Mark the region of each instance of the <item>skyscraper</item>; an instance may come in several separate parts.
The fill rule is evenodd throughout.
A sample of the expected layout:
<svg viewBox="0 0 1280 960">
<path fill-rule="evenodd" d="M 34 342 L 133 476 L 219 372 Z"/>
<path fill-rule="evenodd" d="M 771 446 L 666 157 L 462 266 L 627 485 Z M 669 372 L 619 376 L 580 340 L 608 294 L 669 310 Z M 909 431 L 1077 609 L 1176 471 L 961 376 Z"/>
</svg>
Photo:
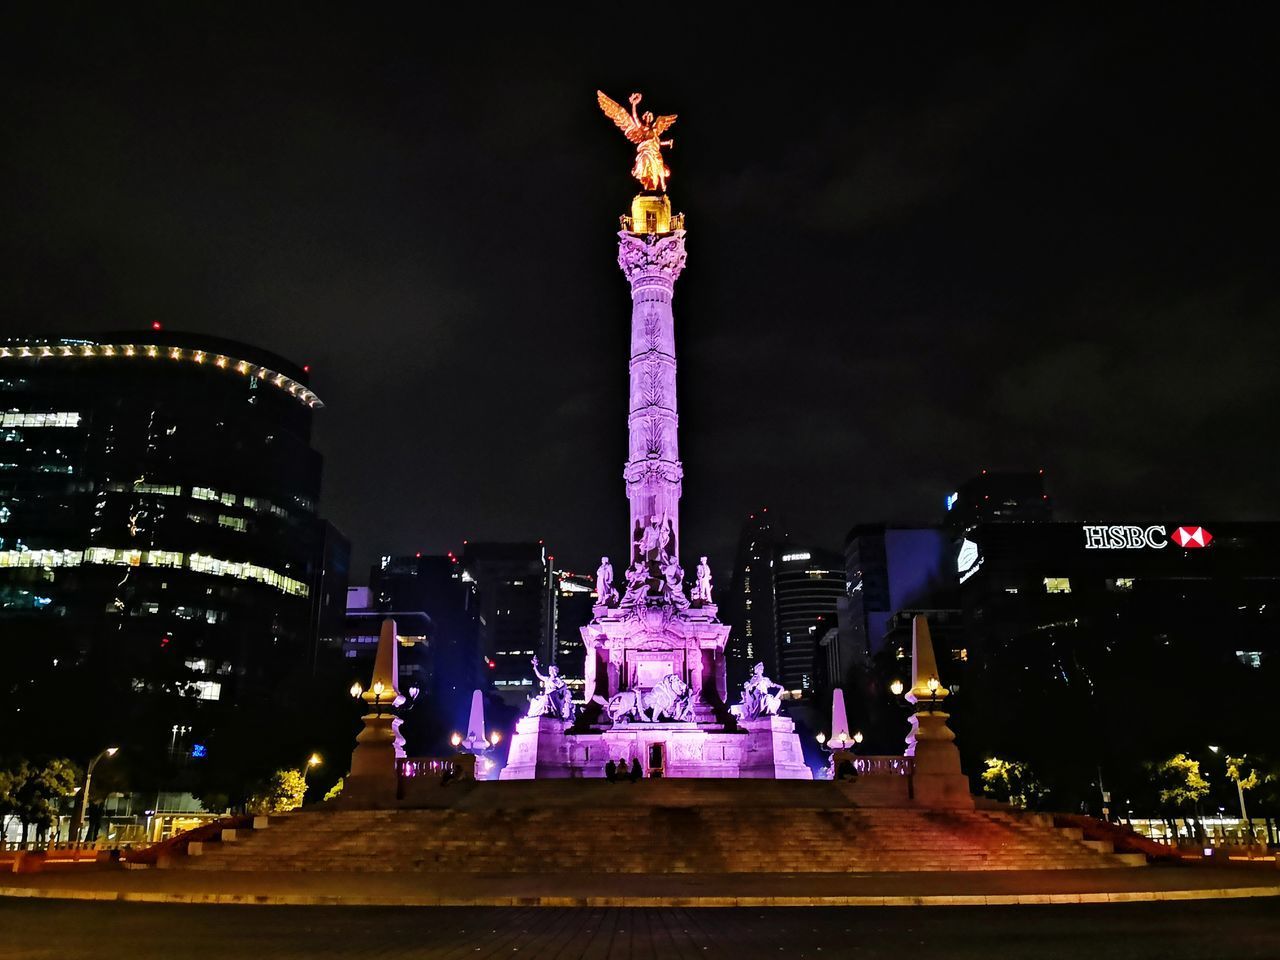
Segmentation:
<svg viewBox="0 0 1280 960">
<path fill-rule="evenodd" d="M 815 663 L 826 655 L 818 646 L 827 629 L 837 626 L 837 608 L 845 593 L 843 561 L 834 552 L 793 544 L 766 508 L 748 517 L 742 528 L 728 604 L 728 620 L 733 628 L 733 642 L 738 680 L 755 662 L 763 662 L 766 672 L 789 689 L 807 695 L 816 688 L 818 679 Z"/>
<path fill-rule="evenodd" d="M 66 753 L 97 751 L 103 742 L 123 740 L 142 756 L 183 754 L 174 729 L 191 743 L 209 733 L 228 711 L 270 698 L 285 676 L 315 670 L 317 637 L 324 622 L 332 631 L 345 591 L 347 541 L 317 516 L 322 460 L 311 446 L 311 418 L 323 404 L 308 386 L 309 370 L 249 345 L 211 337 L 153 331 L 4 342 L 0 354 L 0 613 L 8 640 L 6 681 L 0 688 L 2 723 L 16 719 L 31 750 L 46 734 Z M 50 689 L 57 689 L 58 711 L 46 710 Z"/>
<path fill-rule="evenodd" d="M 545 661 L 550 657 L 548 638 L 551 634 L 552 590 L 549 559 L 542 543 L 466 543 L 461 559 L 462 576 L 474 584 L 477 602 L 479 649 L 490 666 L 492 683 L 503 699 L 514 705 L 525 703 L 534 686 L 530 660 L 536 655 Z"/>
<path fill-rule="evenodd" d="M 800 696 L 807 697 L 814 693 L 818 685 L 817 660 L 825 654 L 820 651 L 819 642 L 827 630 L 837 625 L 837 608 L 846 591 L 843 564 L 838 554 L 818 548 L 789 546 L 776 550 L 773 568 L 773 591 L 777 622 L 776 631 L 778 681 Z"/>
</svg>

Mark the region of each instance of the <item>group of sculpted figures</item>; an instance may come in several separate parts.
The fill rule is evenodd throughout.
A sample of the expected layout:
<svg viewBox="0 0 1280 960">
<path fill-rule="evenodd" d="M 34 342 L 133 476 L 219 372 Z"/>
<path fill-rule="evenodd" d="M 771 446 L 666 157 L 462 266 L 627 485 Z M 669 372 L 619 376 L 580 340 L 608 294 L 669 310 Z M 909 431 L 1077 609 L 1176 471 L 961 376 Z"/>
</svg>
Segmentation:
<svg viewBox="0 0 1280 960">
<path fill-rule="evenodd" d="M 655 516 L 636 541 L 633 561 L 624 573 L 625 591 L 620 595 L 614 581 L 614 569 L 608 557 L 603 557 L 596 573 L 596 595 L 601 606 L 631 608 L 645 604 L 651 595 L 651 583 L 656 569 L 660 583 L 658 596 L 680 612 L 687 610 L 693 602 L 705 606 L 712 604 L 712 576 L 707 556 L 701 556 L 695 572 L 694 583 L 687 598 L 684 589 L 685 571 L 667 550 L 670 539 L 670 526 Z"/>
<path fill-rule="evenodd" d="M 603 712 L 611 724 L 624 724 L 634 720 L 645 722 L 692 722 L 694 718 L 693 694 L 686 682 L 675 674 L 668 674 L 651 689 L 621 691 L 607 700 L 597 695 L 592 699 L 604 708 Z M 530 698 L 528 717 L 550 716 L 571 724 L 576 719 L 576 707 L 568 685 L 555 665 L 550 666 L 545 674 L 540 671 L 538 660 L 536 656 L 532 660 L 534 673 L 541 685 L 541 693 Z M 779 711 L 784 687 L 765 676 L 763 664 L 757 662 L 750 677 L 744 682 L 739 703 L 730 707 L 730 713 L 739 720 L 746 721 L 777 715 Z"/>
</svg>

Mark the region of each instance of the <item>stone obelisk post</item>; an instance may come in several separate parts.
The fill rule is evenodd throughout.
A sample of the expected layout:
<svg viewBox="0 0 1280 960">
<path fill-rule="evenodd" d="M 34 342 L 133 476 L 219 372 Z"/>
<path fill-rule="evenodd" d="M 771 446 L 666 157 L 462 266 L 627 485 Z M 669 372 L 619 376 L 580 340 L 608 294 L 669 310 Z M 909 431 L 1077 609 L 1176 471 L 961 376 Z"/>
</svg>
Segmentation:
<svg viewBox="0 0 1280 960">
<path fill-rule="evenodd" d="M 624 475 L 630 508 L 631 561 L 638 559 L 638 543 L 657 518 L 657 534 L 669 537 L 666 549 L 672 558 L 678 557 L 679 531 L 679 503 L 683 473 L 677 443 L 676 363 L 672 303 L 675 281 L 685 266 L 685 234 L 678 217 L 671 217 L 669 199 L 663 194 L 639 194 L 633 202 L 632 214 L 619 234 L 618 262 L 631 287 L 632 302 L 630 356 L 629 453 Z"/>
<path fill-rule="evenodd" d="M 398 776 L 396 760 L 405 758 L 404 740 L 400 732 L 401 721 L 394 710 L 403 702 L 398 690 L 398 640 L 395 620 L 387 618 L 382 623 L 370 685 L 359 694 L 367 709 L 351 760 L 350 772 L 344 784 L 343 801 L 375 806 L 395 802 Z"/>
<path fill-rule="evenodd" d="M 912 686 L 905 696 L 906 700 L 916 705 L 916 711 L 910 719 L 911 730 L 907 738 L 906 756 L 914 757 L 913 790 L 916 801 L 925 806 L 973 809 L 974 804 L 967 779 L 963 774 L 954 732 L 947 725 L 948 714 L 943 708 L 949 690 L 941 684 L 927 619 L 922 615 L 916 615 L 913 620 L 912 665 Z"/>
</svg>

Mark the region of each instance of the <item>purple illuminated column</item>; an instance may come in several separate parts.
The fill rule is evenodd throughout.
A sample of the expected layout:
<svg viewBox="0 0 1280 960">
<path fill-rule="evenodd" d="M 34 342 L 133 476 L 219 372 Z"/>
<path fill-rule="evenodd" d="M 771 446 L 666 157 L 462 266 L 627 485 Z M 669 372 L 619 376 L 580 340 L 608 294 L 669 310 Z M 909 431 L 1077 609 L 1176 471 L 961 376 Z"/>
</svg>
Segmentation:
<svg viewBox="0 0 1280 960">
<path fill-rule="evenodd" d="M 683 229 L 664 234 L 620 232 L 618 263 L 630 284 L 633 303 L 630 360 L 629 455 L 624 474 L 630 507 L 630 538 L 634 560 L 644 531 L 658 517 L 658 524 L 669 532 L 668 553 L 677 558 L 679 539 L 679 504 L 682 475 L 677 439 L 676 366 L 672 304 L 674 285 L 686 262 Z"/>
</svg>

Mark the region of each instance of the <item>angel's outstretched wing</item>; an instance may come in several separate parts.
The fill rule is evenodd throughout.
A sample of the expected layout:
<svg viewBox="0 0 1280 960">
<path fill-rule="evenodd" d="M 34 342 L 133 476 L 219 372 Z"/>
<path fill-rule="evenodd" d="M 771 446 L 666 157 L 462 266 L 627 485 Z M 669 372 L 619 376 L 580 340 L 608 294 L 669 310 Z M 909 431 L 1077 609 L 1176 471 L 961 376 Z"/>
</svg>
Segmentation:
<svg viewBox="0 0 1280 960">
<path fill-rule="evenodd" d="M 622 106 L 598 90 L 597 95 L 599 107 L 631 141 L 638 143 L 645 139 L 641 128 L 634 120 L 631 114 Z"/>
<path fill-rule="evenodd" d="M 654 134 L 659 136 L 672 126 L 677 119 L 677 115 L 664 115 L 658 117 L 654 122 L 652 128 Z"/>
</svg>

